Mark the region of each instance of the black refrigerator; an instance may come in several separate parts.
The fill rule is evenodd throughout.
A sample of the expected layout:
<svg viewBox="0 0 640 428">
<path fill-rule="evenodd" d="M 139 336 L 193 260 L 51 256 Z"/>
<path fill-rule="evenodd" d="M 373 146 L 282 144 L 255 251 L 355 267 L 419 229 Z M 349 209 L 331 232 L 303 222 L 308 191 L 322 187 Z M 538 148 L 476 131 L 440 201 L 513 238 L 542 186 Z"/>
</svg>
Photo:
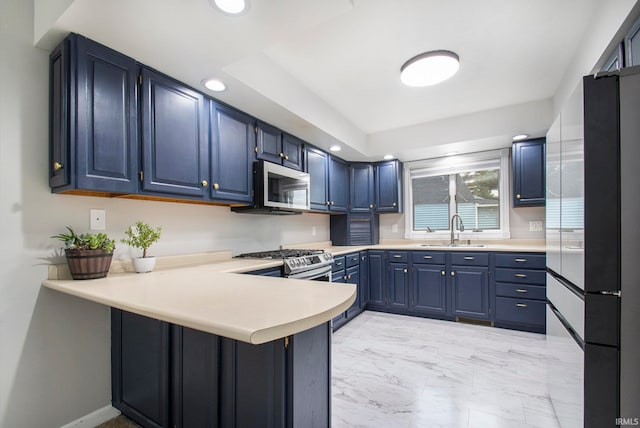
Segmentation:
<svg viewBox="0 0 640 428">
<path fill-rule="evenodd" d="M 599 428 L 639 424 L 640 412 L 640 67 L 630 67 L 616 72 L 585 76 L 569 99 L 547 135 L 547 193 L 546 216 L 547 262 L 547 347 L 549 351 L 548 382 L 551 399 L 562 428 L 577 427 Z"/>
</svg>

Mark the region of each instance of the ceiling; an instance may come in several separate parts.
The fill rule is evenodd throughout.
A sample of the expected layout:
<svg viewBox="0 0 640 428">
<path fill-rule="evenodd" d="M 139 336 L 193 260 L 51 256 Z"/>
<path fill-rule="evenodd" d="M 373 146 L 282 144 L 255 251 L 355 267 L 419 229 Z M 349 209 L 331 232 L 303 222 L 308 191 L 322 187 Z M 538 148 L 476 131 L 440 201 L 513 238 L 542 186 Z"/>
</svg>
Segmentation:
<svg viewBox="0 0 640 428">
<path fill-rule="evenodd" d="M 222 15 L 205 0 L 56 0 L 59 9 L 51 23 L 40 24 L 42 37 L 35 36 L 39 46 L 49 49 L 71 30 L 107 45 L 205 92 L 201 80 L 216 76 L 227 83 L 228 91 L 212 95 L 323 148 L 336 143 L 343 145 L 343 157 L 352 160 L 376 159 L 389 152 L 404 160 L 438 156 L 452 150 L 469 152 L 507 146 L 513 134 L 523 132 L 543 136 L 552 120 L 552 98 L 586 32 L 599 1 L 595 0 L 286 0 L 252 0 L 248 13 L 237 17 Z M 419 53 L 436 49 L 454 50 L 460 57 L 460 71 L 451 79 L 434 87 L 410 88 L 400 84 L 399 69 L 406 60 Z"/>
</svg>

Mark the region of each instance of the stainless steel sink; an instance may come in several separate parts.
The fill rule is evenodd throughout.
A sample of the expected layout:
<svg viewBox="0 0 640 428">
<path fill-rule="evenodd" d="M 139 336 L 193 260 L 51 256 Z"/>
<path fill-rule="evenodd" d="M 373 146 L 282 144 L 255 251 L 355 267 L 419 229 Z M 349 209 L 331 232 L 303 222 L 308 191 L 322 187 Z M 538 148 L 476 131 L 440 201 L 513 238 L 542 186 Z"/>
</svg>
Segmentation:
<svg viewBox="0 0 640 428">
<path fill-rule="evenodd" d="M 442 247 L 459 248 L 457 247 L 464 248 L 482 248 L 488 246 L 485 244 L 432 244 L 418 244 L 419 247 Z"/>
</svg>

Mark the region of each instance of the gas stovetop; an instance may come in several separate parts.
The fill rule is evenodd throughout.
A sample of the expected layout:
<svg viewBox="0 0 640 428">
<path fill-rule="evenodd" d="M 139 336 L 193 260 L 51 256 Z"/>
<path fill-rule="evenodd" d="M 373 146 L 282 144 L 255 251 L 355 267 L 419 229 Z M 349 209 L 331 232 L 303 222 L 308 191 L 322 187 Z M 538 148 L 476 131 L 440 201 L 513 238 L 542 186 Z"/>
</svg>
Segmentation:
<svg viewBox="0 0 640 428">
<path fill-rule="evenodd" d="M 334 260 L 332 254 L 322 250 L 310 249 L 283 249 L 279 250 L 267 251 L 241 254 L 235 257 L 242 258 L 273 259 L 283 259 L 284 271 L 285 276 L 293 276 L 303 272 L 327 269 L 330 270 Z"/>
</svg>

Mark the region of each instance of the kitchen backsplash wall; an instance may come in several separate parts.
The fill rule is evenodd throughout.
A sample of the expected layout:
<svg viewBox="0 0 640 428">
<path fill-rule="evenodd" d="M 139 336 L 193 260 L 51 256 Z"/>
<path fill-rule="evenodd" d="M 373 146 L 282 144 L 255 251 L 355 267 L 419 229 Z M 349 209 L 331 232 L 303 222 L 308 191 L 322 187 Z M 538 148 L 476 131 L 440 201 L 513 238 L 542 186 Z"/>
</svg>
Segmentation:
<svg viewBox="0 0 640 428">
<path fill-rule="evenodd" d="M 510 231 L 511 239 L 545 239 L 545 234 L 544 227 L 545 211 L 545 207 L 522 207 L 520 208 L 510 208 L 509 212 L 510 218 Z M 380 239 L 403 239 L 405 231 L 405 218 L 404 214 L 386 214 L 380 216 Z M 543 231 L 530 232 L 530 221 L 542 221 L 543 227 Z M 430 237 L 425 232 L 425 240 Z M 409 206 L 404 209 L 410 209 Z"/>
</svg>

